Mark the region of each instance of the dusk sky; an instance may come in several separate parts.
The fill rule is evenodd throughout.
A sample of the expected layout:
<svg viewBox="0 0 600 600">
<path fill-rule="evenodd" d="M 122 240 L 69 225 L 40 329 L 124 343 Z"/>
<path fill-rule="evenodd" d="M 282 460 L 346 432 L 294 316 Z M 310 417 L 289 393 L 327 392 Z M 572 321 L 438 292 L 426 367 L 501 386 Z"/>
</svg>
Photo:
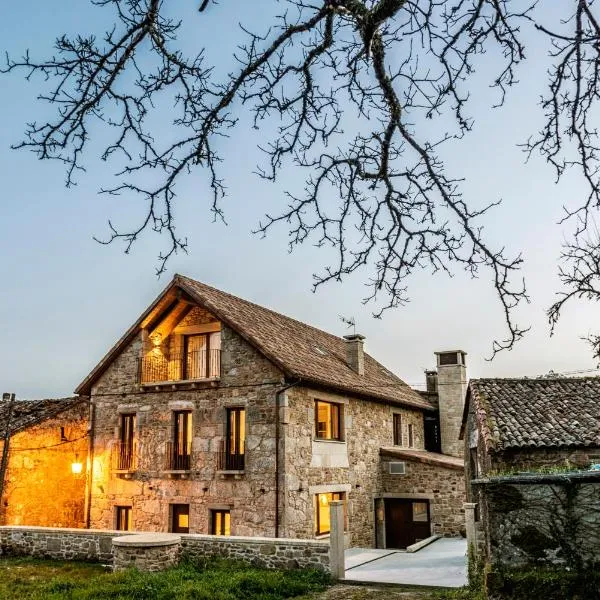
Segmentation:
<svg viewBox="0 0 600 600">
<path fill-rule="evenodd" d="M 31 152 L 10 150 L 10 144 L 20 141 L 27 121 L 42 121 L 54 111 L 35 99 L 45 88 L 40 77 L 27 81 L 19 74 L 0 76 L 0 161 L 3 183 L 1 198 L 0 249 L 2 260 L 0 375 L 0 391 L 15 392 L 19 398 L 59 397 L 70 393 L 177 272 L 268 307 L 340 336 L 348 332 L 339 315 L 355 318 L 357 331 L 366 336 L 366 351 L 413 386 L 424 384 L 424 369 L 434 366 L 434 350 L 461 349 L 467 352 L 469 377 L 503 377 L 586 370 L 595 366 L 591 351 L 581 337 L 600 329 L 598 306 L 583 302 L 568 308 L 551 339 L 545 312 L 558 289 L 557 264 L 561 241 L 571 225 L 557 226 L 564 205 L 575 205 L 587 192 L 584 182 L 574 172 L 556 186 L 552 170 L 537 156 L 527 163 L 518 145 L 542 125 L 537 103 L 545 82 L 547 40 L 532 31 L 525 34 L 530 46 L 519 73 L 520 85 L 510 93 L 504 108 L 491 110 L 495 97 L 484 77 L 493 57 L 481 58 L 469 109 L 476 122 L 474 131 L 442 152 L 450 173 L 464 179 L 464 200 L 475 206 L 502 199 L 502 203 L 481 221 L 494 248 L 504 246 L 510 256 L 522 251 L 525 261 L 523 272 L 532 301 L 517 312 L 517 323 L 533 328 L 515 348 L 488 362 L 492 340 L 505 335 L 501 309 L 491 286 L 491 272 L 482 271 L 477 281 L 458 271 L 453 278 L 419 272 L 409 282 L 410 305 L 385 313 L 381 321 L 371 317 L 374 307 L 362 304 L 368 273 L 358 273 L 340 283 L 330 284 L 311 294 L 312 274 L 327 264 L 327 253 L 308 244 L 291 254 L 287 252 L 287 230 L 281 226 L 264 240 L 251 233 L 264 213 L 285 205 L 283 189 L 302 190 L 304 174 L 288 170 L 282 183 L 270 184 L 251 174 L 260 158 L 256 145 L 261 141 L 242 118 L 241 128 L 223 144 L 228 195 L 223 204 L 228 224 L 212 223 L 204 173 L 193 173 L 180 188 L 175 210 L 179 233 L 189 238 L 189 254 L 174 256 L 160 280 L 155 276 L 156 258 L 167 242 L 154 234 L 144 235 L 127 256 L 118 244 L 103 247 L 91 237 L 106 237 L 108 219 L 125 226 L 140 219 L 143 208 L 139 197 L 124 195 L 115 199 L 97 195 L 100 188 L 113 183 L 113 171 L 91 151 L 86 158 L 87 172 L 78 176 L 78 186 L 66 189 L 64 169 L 57 163 L 39 161 Z M 62 33 L 103 33 L 98 24 L 110 20 L 110 9 L 93 8 L 85 0 L 63 0 L 59 3 L 3 2 L 0 11 L 1 48 L 16 56 L 28 47 L 35 58 L 51 55 L 54 37 Z M 241 40 L 237 22 L 260 27 L 273 0 L 251 2 L 221 2 L 217 8 L 221 26 L 198 15 L 194 1 L 187 9 L 188 26 L 220 69 L 230 68 L 232 49 Z M 543 2 L 547 23 L 554 24 L 561 15 L 555 3 Z M 159 130 L 168 136 L 171 114 L 166 110 Z M 227 12 L 235 4 L 235 19 Z"/>
</svg>

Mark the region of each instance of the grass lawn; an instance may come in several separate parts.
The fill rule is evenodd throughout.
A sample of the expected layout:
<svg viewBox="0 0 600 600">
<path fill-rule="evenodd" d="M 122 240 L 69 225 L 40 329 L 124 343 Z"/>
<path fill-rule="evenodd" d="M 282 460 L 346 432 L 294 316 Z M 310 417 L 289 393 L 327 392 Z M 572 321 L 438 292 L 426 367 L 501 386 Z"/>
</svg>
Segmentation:
<svg viewBox="0 0 600 600">
<path fill-rule="evenodd" d="M 302 596 L 309 597 L 326 589 L 330 582 L 327 575 L 319 571 L 275 571 L 256 568 L 242 564 L 222 561 L 210 562 L 203 566 L 183 565 L 161 573 L 151 574 L 132 571 L 112 573 L 99 565 L 70 562 L 44 561 L 25 558 L 0 558 L 0 599 L 37 600 L 103 600 L 107 599 L 176 600 L 277 600 Z"/>
</svg>

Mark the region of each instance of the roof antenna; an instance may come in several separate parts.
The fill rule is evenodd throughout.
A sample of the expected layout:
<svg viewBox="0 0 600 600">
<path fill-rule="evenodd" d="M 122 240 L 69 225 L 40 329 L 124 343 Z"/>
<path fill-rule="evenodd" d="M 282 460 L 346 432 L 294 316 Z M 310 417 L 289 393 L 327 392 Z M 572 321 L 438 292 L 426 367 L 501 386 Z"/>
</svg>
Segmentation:
<svg viewBox="0 0 600 600">
<path fill-rule="evenodd" d="M 352 334 L 356 336 L 356 324 L 355 319 L 352 315 L 352 317 L 344 317 L 343 315 L 339 315 L 339 318 L 349 329 L 351 326 L 352 330 Z"/>
</svg>

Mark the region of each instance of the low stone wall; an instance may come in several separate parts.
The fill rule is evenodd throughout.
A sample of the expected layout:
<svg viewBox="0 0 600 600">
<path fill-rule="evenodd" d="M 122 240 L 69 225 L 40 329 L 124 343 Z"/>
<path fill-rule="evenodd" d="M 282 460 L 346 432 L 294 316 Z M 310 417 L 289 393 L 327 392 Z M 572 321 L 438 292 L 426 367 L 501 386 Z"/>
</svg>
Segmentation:
<svg viewBox="0 0 600 600">
<path fill-rule="evenodd" d="M 20 555 L 61 560 L 72 560 L 111 563 L 113 555 L 112 548 L 112 539 L 117 536 L 126 535 L 128 532 L 116 531 L 34 527 L 18 526 L 2 526 L 0 530 L 0 555 Z"/>
<path fill-rule="evenodd" d="M 313 540 L 231 537 L 188 534 L 181 536 L 181 543 L 177 550 L 180 557 L 192 561 L 215 557 L 220 557 L 247 562 L 259 566 L 282 569 L 305 568 L 316 568 L 330 571 L 329 542 Z M 74 560 L 113 563 L 113 537 L 129 535 L 133 532 L 5 526 L 0 528 L 0 555 L 21 555 L 62 560 Z"/>
<path fill-rule="evenodd" d="M 496 567 L 518 567 L 534 565 L 562 566 L 571 569 L 578 569 L 594 563 L 600 555 L 600 473 L 587 472 L 549 475 L 529 475 L 492 478 L 474 481 L 481 503 L 481 518 L 485 539 L 485 557 Z"/>
<path fill-rule="evenodd" d="M 183 558 L 193 561 L 213 557 L 221 557 L 248 562 L 260 566 L 279 569 L 316 568 L 330 571 L 329 542 L 312 540 L 233 537 L 226 537 L 189 534 L 181 535 L 182 543 L 181 554 Z"/>
</svg>

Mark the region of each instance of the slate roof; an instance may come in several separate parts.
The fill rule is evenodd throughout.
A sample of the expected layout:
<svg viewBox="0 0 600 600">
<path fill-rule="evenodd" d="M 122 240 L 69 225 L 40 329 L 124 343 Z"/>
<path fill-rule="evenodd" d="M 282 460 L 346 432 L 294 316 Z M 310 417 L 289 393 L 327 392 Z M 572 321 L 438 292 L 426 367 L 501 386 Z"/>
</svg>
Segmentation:
<svg viewBox="0 0 600 600">
<path fill-rule="evenodd" d="M 138 320 L 77 389 L 75 393 L 89 393 L 92 384 L 112 360 L 139 331 L 141 325 L 154 307 L 159 306 L 162 298 L 175 288 L 182 289 L 195 301 L 233 329 L 267 358 L 282 370 L 290 381 L 301 380 L 303 384 L 310 384 L 361 396 L 433 411 L 433 406 L 399 378 L 365 352 L 365 374 L 360 376 L 346 363 L 346 342 L 341 338 L 261 306 L 181 275 L 175 275 L 170 285 Z"/>
<path fill-rule="evenodd" d="M 423 450 L 407 449 L 395 447 L 384 447 L 380 449 L 380 455 L 409 461 L 413 461 L 434 466 L 439 466 L 445 468 L 462 471 L 464 470 L 464 459 L 448 455 Z"/>
<path fill-rule="evenodd" d="M 469 382 L 463 427 L 471 405 L 487 449 L 497 451 L 523 448 L 574 447 L 600 446 L 600 377 L 582 378 L 512 379 L 476 379 Z"/>
<path fill-rule="evenodd" d="M 28 400 L 16 400 L 13 406 L 12 416 L 10 422 L 10 427 L 11 435 L 51 418 L 81 403 L 88 400 L 78 396 L 58 399 Z M 9 401 L 0 400 L 0 440 L 5 433 L 9 414 Z"/>
</svg>

